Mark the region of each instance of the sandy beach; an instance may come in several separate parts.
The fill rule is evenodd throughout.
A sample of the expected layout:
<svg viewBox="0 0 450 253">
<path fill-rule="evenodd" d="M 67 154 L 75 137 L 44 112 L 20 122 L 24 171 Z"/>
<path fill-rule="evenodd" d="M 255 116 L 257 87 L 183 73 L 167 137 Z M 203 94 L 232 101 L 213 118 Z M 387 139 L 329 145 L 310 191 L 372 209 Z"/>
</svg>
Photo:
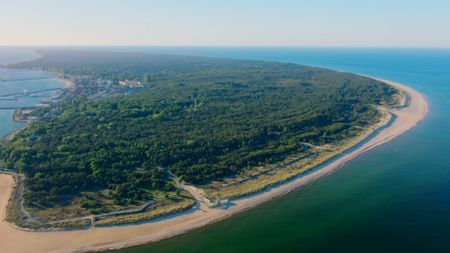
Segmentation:
<svg viewBox="0 0 450 253">
<path fill-rule="evenodd" d="M 59 232 L 29 232 L 18 230 L 4 221 L 5 207 L 11 192 L 13 182 L 11 175 L 0 174 L 0 213 L 1 217 L 0 228 L 0 252 L 17 253 L 80 252 L 91 250 L 101 250 L 124 247 L 156 241 L 176 235 L 220 220 L 291 191 L 320 177 L 331 173 L 350 160 L 367 151 L 391 140 L 412 128 L 425 117 L 428 111 L 428 104 L 422 95 L 410 87 L 390 81 L 380 80 L 406 92 L 410 98 L 407 106 L 391 111 L 397 117 L 395 121 L 371 138 L 350 152 L 344 154 L 321 168 L 296 179 L 251 196 L 233 201 L 233 205 L 226 209 L 212 209 L 201 206 L 200 209 L 153 222 L 147 224 L 105 228 L 97 228 L 81 231 Z"/>
</svg>

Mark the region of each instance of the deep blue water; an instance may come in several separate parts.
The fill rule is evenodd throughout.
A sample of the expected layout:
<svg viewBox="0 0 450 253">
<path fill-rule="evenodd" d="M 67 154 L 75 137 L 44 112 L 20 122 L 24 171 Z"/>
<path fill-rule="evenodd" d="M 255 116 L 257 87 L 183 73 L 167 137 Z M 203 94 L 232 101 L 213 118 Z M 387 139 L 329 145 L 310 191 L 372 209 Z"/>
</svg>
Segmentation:
<svg viewBox="0 0 450 253">
<path fill-rule="evenodd" d="M 450 252 L 450 49 L 380 49 L 254 48 L 110 48 L 106 50 L 165 53 L 278 61 L 318 66 L 374 76 L 408 84 L 424 94 L 431 108 L 427 118 L 415 128 L 394 140 L 353 160 L 337 172 L 322 178 L 285 196 L 223 221 L 189 233 L 156 243 L 117 251 L 126 253 L 161 252 L 247 252 L 438 252 Z"/>
<path fill-rule="evenodd" d="M 415 128 L 389 143 L 360 156 L 336 172 L 320 179 L 287 195 L 215 224 L 161 242 L 117 251 L 122 253 L 173 252 L 193 253 L 208 252 L 220 253 L 237 252 L 288 252 L 434 252 L 450 252 L 450 49 L 347 49 L 291 48 L 202 48 L 137 47 L 93 48 L 88 50 L 103 50 L 194 55 L 289 62 L 318 66 L 374 76 L 408 84 L 424 94 L 430 104 L 430 111 L 426 119 Z"/>
</svg>

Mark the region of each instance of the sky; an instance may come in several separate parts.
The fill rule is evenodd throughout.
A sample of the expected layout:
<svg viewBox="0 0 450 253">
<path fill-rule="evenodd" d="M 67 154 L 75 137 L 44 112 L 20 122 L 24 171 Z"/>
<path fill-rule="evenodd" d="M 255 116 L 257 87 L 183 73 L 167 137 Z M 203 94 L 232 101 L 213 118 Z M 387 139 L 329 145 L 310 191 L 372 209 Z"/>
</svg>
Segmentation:
<svg viewBox="0 0 450 253">
<path fill-rule="evenodd" d="M 27 45 L 110 45 L 163 46 L 263 46 L 320 47 L 450 47 L 450 0 L 279 0 L 92 0 L 0 0 L 0 45 L 18 46 Z"/>
</svg>

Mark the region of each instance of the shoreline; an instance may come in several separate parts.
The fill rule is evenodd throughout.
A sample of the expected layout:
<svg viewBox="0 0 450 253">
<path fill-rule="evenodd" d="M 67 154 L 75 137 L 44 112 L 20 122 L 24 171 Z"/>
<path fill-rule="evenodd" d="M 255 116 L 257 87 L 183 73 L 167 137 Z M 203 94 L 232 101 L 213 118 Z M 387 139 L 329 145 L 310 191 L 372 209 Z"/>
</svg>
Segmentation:
<svg viewBox="0 0 450 253">
<path fill-rule="evenodd" d="M 3 219 L 4 209 L 8 201 L 12 184 L 10 176 L 0 173 L 0 203 L 2 218 L 0 225 L 0 238 L 2 238 L 2 249 L 9 253 L 30 252 L 77 252 L 98 251 L 128 247 L 158 241 L 219 221 L 285 194 L 322 176 L 330 174 L 352 159 L 399 136 L 412 128 L 425 117 L 428 111 L 427 103 L 422 95 L 410 87 L 390 81 L 368 77 L 385 83 L 405 92 L 409 95 L 409 103 L 404 107 L 394 109 L 390 112 L 396 117 L 392 124 L 383 129 L 374 136 L 364 139 L 362 144 L 349 152 L 338 156 L 328 163 L 321 165 L 319 169 L 314 169 L 309 173 L 272 187 L 262 192 L 232 201 L 233 205 L 227 209 L 208 209 L 204 211 L 199 209 L 167 219 L 153 221 L 140 225 L 134 225 L 118 227 L 95 228 L 90 230 L 57 232 L 28 232 L 12 229 Z"/>
<path fill-rule="evenodd" d="M 12 116 L 12 122 L 17 123 L 23 123 L 23 126 L 20 127 L 0 137 L 1 140 L 11 141 L 14 137 L 16 135 L 25 129 L 31 124 L 31 120 L 22 120 L 18 119 L 18 115 L 17 115 L 19 110 L 22 110 L 22 108 L 16 108 Z"/>
<path fill-rule="evenodd" d="M 32 122 L 32 120 L 19 120 L 17 116 L 18 110 L 27 109 L 32 110 L 38 107 L 37 105 L 33 106 L 32 106 L 24 108 L 18 107 L 13 109 L 14 111 L 13 115 L 12 116 L 12 122 L 17 123 L 23 123 L 24 125 L 16 129 L 1 136 L 0 135 L 0 140 L 4 140 L 9 141 L 17 134 L 27 128 Z M 64 83 L 64 87 L 63 87 L 57 90 L 60 91 L 66 89 L 72 89 L 74 86 L 73 82 L 69 80 L 60 77 L 56 77 L 54 78 L 47 78 L 50 80 L 56 80 L 61 82 Z"/>
</svg>

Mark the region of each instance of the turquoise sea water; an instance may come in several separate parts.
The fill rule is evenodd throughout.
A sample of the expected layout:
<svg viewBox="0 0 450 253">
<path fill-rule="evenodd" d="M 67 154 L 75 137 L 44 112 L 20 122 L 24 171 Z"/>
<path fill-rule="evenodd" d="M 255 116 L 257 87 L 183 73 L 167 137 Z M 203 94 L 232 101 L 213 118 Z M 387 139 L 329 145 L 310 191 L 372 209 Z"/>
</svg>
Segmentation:
<svg viewBox="0 0 450 253">
<path fill-rule="evenodd" d="M 425 120 L 412 130 L 389 143 L 373 150 L 353 160 L 341 169 L 287 195 L 215 224 L 157 243 L 120 250 L 113 253 L 194 253 L 211 252 L 215 253 L 318 252 L 450 252 L 450 53 L 449 49 L 436 50 L 424 49 L 310 49 L 244 48 L 127 48 L 99 48 L 103 50 L 165 53 L 280 61 L 319 66 L 375 76 L 408 84 L 424 94 L 430 105 L 430 112 Z M 0 82 L 0 93 L 12 89 L 22 90 L 52 86 L 45 80 L 24 82 L 14 82 L 4 85 Z M 19 126 L 11 122 L 12 110 L 0 110 L 0 135 Z M 12 77 L 40 74 L 35 72 L 21 73 L 5 73 L 0 71 L 0 75 Z M 0 62 L 4 58 L 0 49 Z M 27 58 L 21 53 L 21 60 Z M 10 56 L 8 60 L 16 58 Z"/>
<path fill-rule="evenodd" d="M 319 66 L 375 76 L 408 84 L 424 94 L 430 104 L 430 112 L 424 121 L 415 128 L 387 144 L 377 148 L 353 160 L 341 169 L 287 195 L 215 224 L 161 242 L 115 251 L 115 253 L 191 253 L 212 252 L 216 253 L 313 252 L 450 252 L 450 50 L 410 49 L 289 49 L 263 48 L 108 48 L 112 50 L 167 53 L 280 61 Z"/>
</svg>

